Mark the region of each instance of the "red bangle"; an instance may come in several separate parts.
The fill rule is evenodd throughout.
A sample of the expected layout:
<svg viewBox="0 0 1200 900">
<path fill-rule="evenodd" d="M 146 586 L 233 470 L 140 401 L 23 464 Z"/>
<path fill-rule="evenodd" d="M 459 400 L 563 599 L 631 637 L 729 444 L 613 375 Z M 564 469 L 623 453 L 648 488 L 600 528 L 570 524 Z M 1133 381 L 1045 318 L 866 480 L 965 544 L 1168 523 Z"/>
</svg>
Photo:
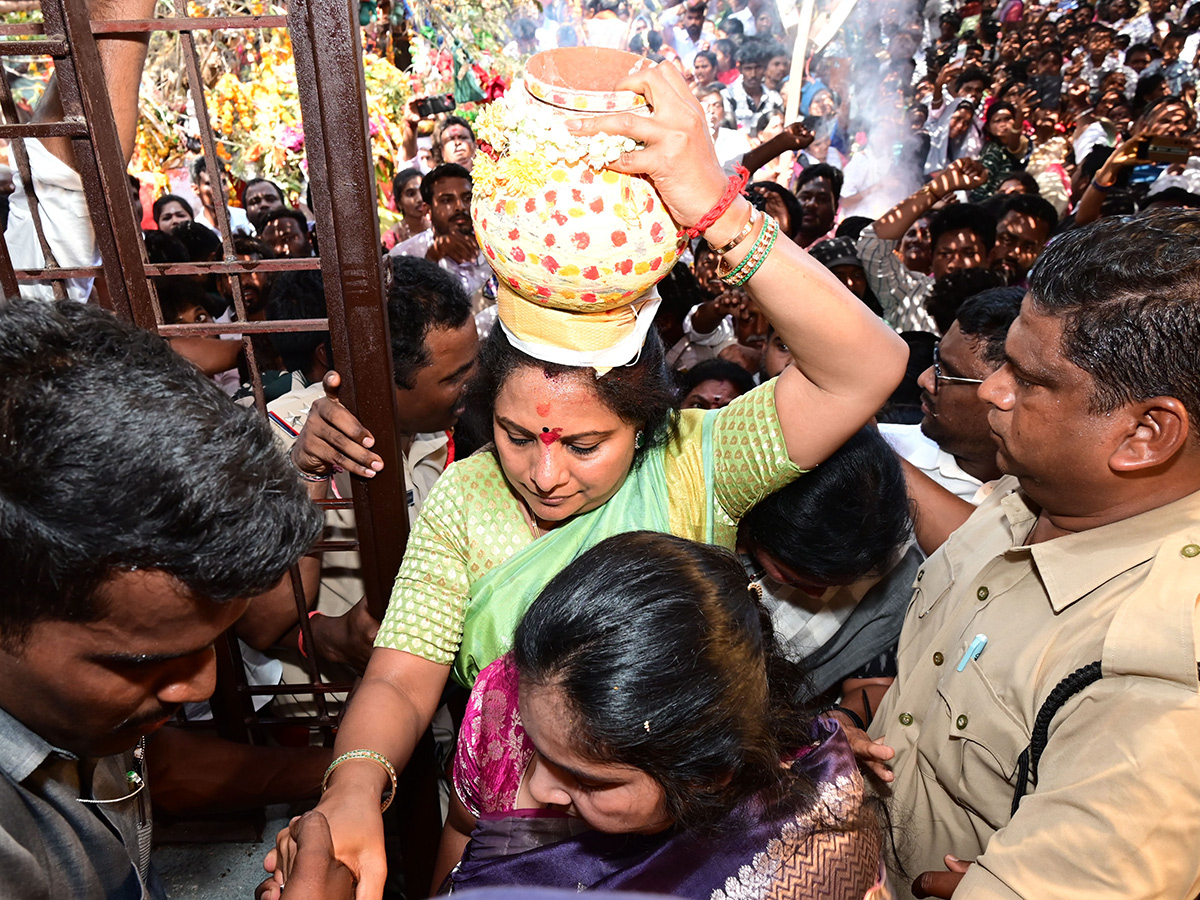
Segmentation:
<svg viewBox="0 0 1200 900">
<path fill-rule="evenodd" d="M 711 210 L 697 223 L 683 232 L 689 238 L 696 238 L 713 225 L 716 221 L 729 207 L 735 198 L 741 193 L 749 178 L 749 172 L 744 166 L 736 165 L 735 174 L 730 177 L 725 192 Z"/>
<path fill-rule="evenodd" d="M 307 658 L 307 654 L 304 649 L 304 640 L 303 629 L 301 628 L 298 633 L 297 648 L 302 657 Z M 314 610 L 308 613 L 309 620 L 319 615 L 324 615 L 320 611 Z"/>
</svg>

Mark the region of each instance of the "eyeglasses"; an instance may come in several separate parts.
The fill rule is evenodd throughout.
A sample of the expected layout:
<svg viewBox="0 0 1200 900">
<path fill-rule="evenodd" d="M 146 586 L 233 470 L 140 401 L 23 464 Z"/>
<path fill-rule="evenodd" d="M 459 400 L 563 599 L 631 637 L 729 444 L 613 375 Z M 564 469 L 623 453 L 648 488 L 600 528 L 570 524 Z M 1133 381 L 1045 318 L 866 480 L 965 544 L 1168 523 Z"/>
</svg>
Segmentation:
<svg viewBox="0 0 1200 900">
<path fill-rule="evenodd" d="M 983 383 L 985 379 L 980 379 L 946 375 L 942 373 L 939 348 L 941 342 L 936 342 L 933 348 L 933 367 L 935 378 L 935 393 L 940 392 L 940 388 L 943 383 L 947 384 L 970 385 L 979 385 Z"/>
</svg>

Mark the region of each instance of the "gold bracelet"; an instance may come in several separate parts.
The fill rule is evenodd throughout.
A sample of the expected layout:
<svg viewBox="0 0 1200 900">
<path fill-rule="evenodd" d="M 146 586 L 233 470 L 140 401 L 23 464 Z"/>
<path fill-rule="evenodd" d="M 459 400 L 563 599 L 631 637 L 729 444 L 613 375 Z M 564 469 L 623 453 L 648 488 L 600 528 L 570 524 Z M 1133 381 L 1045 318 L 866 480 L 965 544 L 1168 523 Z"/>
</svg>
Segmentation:
<svg viewBox="0 0 1200 900">
<path fill-rule="evenodd" d="M 719 248 L 715 248 L 714 251 L 719 257 L 731 251 L 745 240 L 749 235 L 758 221 L 760 214 L 757 208 L 752 207 L 750 216 L 747 222 L 734 238 Z"/>
<path fill-rule="evenodd" d="M 749 253 L 736 265 L 731 265 L 722 257 L 717 267 L 716 277 L 723 281 L 743 268 L 749 258 L 754 252 L 773 218 L 764 214 L 759 217 L 763 224 L 757 235 Z"/>
<path fill-rule="evenodd" d="M 322 794 L 326 791 L 329 778 L 335 769 L 343 763 L 350 760 L 359 759 L 369 760 L 383 767 L 388 774 L 391 782 L 391 790 L 382 798 L 380 810 L 382 814 L 389 807 L 395 796 L 397 788 L 397 777 L 395 769 L 390 762 L 384 755 L 368 749 L 360 749 L 347 752 L 336 758 L 329 766 L 323 776 L 321 788 Z"/>
<path fill-rule="evenodd" d="M 726 283 L 733 287 L 739 287 L 747 283 L 758 270 L 772 250 L 774 246 L 780 230 L 777 221 L 772 216 L 768 218 L 749 256 L 731 273 L 725 279 Z"/>
</svg>

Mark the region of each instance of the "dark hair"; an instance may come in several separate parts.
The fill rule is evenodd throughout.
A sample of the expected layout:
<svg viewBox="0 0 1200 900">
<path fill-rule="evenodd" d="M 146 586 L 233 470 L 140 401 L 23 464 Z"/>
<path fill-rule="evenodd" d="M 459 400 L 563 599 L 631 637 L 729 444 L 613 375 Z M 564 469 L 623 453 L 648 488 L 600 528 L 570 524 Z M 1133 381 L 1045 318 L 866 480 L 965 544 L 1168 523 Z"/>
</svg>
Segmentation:
<svg viewBox="0 0 1200 900">
<path fill-rule="evenodd" d="M 388 275 L 385 282 L 395 384 L 409 390 L 415 386 L 416 372 L 433 361 L 425 340 L 431 329 L 458 329 L 471 318 L 471 302 L 458 278 L 427 259 L 407 256 L 398 256 L 389 258 Z"/>
<path fill-rule="evenodd" d="M 1024 193 L 1033 196 L 1040 197 L 1041 191 L 1040 186 L 1034 176 L 1024 170 L 1013 170 L 1003 174 L 998 182 L 1002 185 L 1005 181 L 1016 181 L 1023 187 Z M 1057 222 L 1057 215 L 1054 221 Z"/>
<path fill-rule="evenodd" d="M 820 178 L 828 179 L 832 187 L 835 206 L 840 203 L 840 197 L 844 181 L 844 174 L 842 170 L 825 163 L 820 163 L 804 168 L 797 178 L 795 191 L 796 189 L 797 195 L 801 188 L 810 181 Z"/>
<path fill-rule="evenodd" d="M 696 53 L 695 58 L 705 58 L 710 64 L 715 72 L 718 70 L 718 64 L 716 54 L 708 50 L 703 50 Z M 735 19 L 731 21 L 737 21 L 740 26 L 740 20 Z"/>
<path fill-rule="evenodd" d="M 188 252 L 189 260 L 195 262 L 213 261 L 222 251 L 222 245 L 220 237 L 208 227 L 196 221 L 190 221 L 182 224 L 171 231 L 172 237 L 181 242 Z"/>
<path fill-rule="evenodd" d="M 739 19 L 727 14 L 722 20 L 720 26 L 722 31 L 727 35 L 734 35 L 740 37 L 744 37 L 745 33 L 744 23 Z"/>
<path fill-rule="evenodd" d="M 975 66 L 965 68 L 955 79 L 955 90 L 958 91 L 965 85 L 972 82 L 983 82 L 985 85 L 989 83 L 989 78 L 984 70 Z"/>
<path fill-rule="evenodd" d="M 739 67 L 747 63 L 765 66 L 776 55 L 780 55 L 775 52 L 776 42 L 759 36 L 754 36 L 745 39 L 737 51 L 737 63 Z"/>
<path fill-rule="evenodd" d="M 961 304 L 968 298 L 982 291 L 1004 285 L 999 275 L 989 269 L 980 267 L 970 267 L 949 272 L 935 281 L 924 303 L 924 307 L 934 321 L 941 335 L 945 335 L 954 322 Z"/>
<path fill-rule="evenodd" d="M 931 246 L 935 248 L 941 237 L 947 233 L 960 230 L 969 230 L 978 237 L 986 250 L 990 251 L 994 244 L 996 223 L 995 217 L 977 204 L 954 204 L 942 208 L 932 215 L 929 220 Z"/>
<path fill-rule="evenodd" d="M 1153 58 L 1156 48 L 1151 45 L 1144 42 L 1139 42 L 1130 45 L 1125 51 L 1125 60 L 1127 61 L 1129 56 L 1135 52 L 1145 52 Z"/>
<path fill-rule="evenodd" d="M 740 365 L 721 358 L 713 358 L 701 361 L 685 372 L 677 373 L 675 377 L 678 388 L 678 395 L 681 401 L 692 390 L 705 381 L 710 380 L 728 381 L 738 389 L 739 395 L 747 393 L 755 388 L 755 382 L 750 373 Z"/>
<path fill-rule="evenodd" d="M 730 551 L 659 533 L 629 532 L 606 539 L 579 556 L 552 580 L 532 604 L 515 633 L 513 657 L 523 688 L 534 686 L 559 690 L 572 719 L 572 732 L 593 760 L 637 767 L 662 786 L 668 813 L 681 828 L 708 829 L 741 800 L 768 789 L 777 796 L 813 796 L 813 786 L 779 763 L 811 740 L 811 716 L 793 699 L 803 687 L 799 669 L 778 653 L 769 615 L 750 590 L 745 570 Z"/>
<path fill-rule="evenodd" d="M 439 181 L 450 178 L 462 178 L 473 183 L 470 172 L 460 164 L 454 163 L 442 163 L 425 175 L 422 180 L 420 187 L 420 191 L 422 198 L 426 204 L 432 205 L 434 188 Z"/>
<path fill-rule="evenodd" d="M 320 270 L 301 270 L 278 273 L 271 285 L 266 302 L 266 318 L 271 321 L 326 318 L 328 314 L 322 275 Z M 334 367 L 332 347 L 328 331 L 297 331 L 272 333 L 270 339 L 287 371 L 309 372 L 312 362 L 313 354 L 318 347 L 325 345 L 329 368 Z"/>
<path fill-rule="evenodd" d="M 262 226 L 263 233 L 271 223 L 284 218 L 289 218 L 296 222 L 299 227 L 301 233 L 307 237 L 309 235 L 308 226 L 308 220 L 302 212 L 296 209 L 287 207 L 282 207 L 271 212 L 264 218 Z"/>
<path fill-rule="evenodd" d="M 982 356 L 985 361 L 998 367 L 1004 360 L 1004 348 L 1008 330 L 1019 313 L 1025 290 L 1017 287 L 996 287 L 979 292 L 963 301 L 958 310 L 956 320 L 962 333 L 982 343 Z"/>
<path fill-rule="evenodd" d="M 165 231 L 156 229 L 144 231 L 143 237 L 148 261 L 157 264 L 186 262 L 190 262 L 190 256 L 186 247 L 172 235 Z"/>
<path fill-rule="evenodd" d="M 1173 186 L 1158 191 L 1143 198 L 1138 209 L 1145 209 L 1153 204 L 1160 203 L 1175 207 L 1200 208 L 1200 195 L 1179 186 Z"/>
<path fill-rule="evenodd" d="M 242 193 L 243 199 L 246 193 L 252 188 L 260 184 L 266 184 L 271 186 L 275 191 L 281 202 L 286 206 L 287 202 L 283 191 L 278 184 L 268 179 L 259 177 L 251 179 L 245 183 Z"/>
<path fill-rule="evenodd" d="M 186 276 L 164 276 L 156 278 L 154 282 L 164 323 L 169 324 L 178 323 L 183 313 L 194 306 L 199 306 L 214 318 L 224 310 L 214 310 L 212 297 L 204 289 L 200 282 Z"/>
<path fill-rule="evenodd" d="M 233 233 L 232 242 L 235 255 L 255 257 L 260 260 L 276 258 L 273 250 L 260 240 L 241 233 Z"/>
<path fill-rule="evenodd" d="M 678 415 L 678 406 L 670 373 L 666 365 L 664 347 L 656 329 L 649 330 L 639 355 L 631 364 L 616 367 L 598 378 L 590 367 L 567 366 L 535 359 L 511 345 L 502 327 L 494 327 L 480 348 L 478 373 L 472 387 L 472 396 L 485 411 L 487 423 L 493 421 L 495 401 L 507 379 L 519 368 L 535 368 L 549 377 L 568 375 L 584 376 L 584 380 L 594 388 L 598 400 L 625 422 L 638 425 L 644 432 L 643 446 L 635 450 L 635 465 L 639 464 L 649 450 L 668 441 L 674 432 Z"/>
<path fill-rule="evenodd" d="M 91 305 L 15 299 L 0 305 L 0 558 L 8 582 L 0 606 L 0 640 L 17 648 L 38 621 L 93 622 L 107 614 L 97 590 L 113 573 L 135 567 L 166 572 L 197 596 L 216 603 L 258 594 L 272 587 L 320 535 L 323 519 L 279 449 L 263 417 L 232 404 L 226 395 L 158 337 Z"/>
<path fill-rule="evenodd" d="M 405 185 L 413 178 L 422 178 L 423 174 L 420 169 L 412 166 L 401 171 L 394 176 L 392 184 L 393 199 L 398 211 L 399 210 L 400 196 Z"/>
<path fill-rule="evenodd" d="M 1048 246 L 1030 273 L 1030 298 L 1036 310 L 1063 320 L 1062 352 L 1066 359 L 1093 376 L 1092 412 L 1103 414 L 1125 403 L 1160 396 L 1172 396 L 1182 401 L 1192 422 L 1200 422 L 1200 373 L 1194 355 L 1200 336 L 1200 212 L 1177 209 L 1153 210 L 1130 222 L 1108 219 L 1065 233 Z"/>
<path fill-rule="evenodd" d="M 862 231 L 868 226 L 873 224 L 874 220 L 865 216 L 847 216 L 839 225 L 835 233 L 835 237 L 848 237 L 852 238 L 856 241 L 860 236 Z"/>
<path fill-rule="evenodd" d="M 961 27 L 963 19 L 957 12 L 949 11 L 941 14 L 939 21 L 940 24 L 953 24 L 957 28 Z"/>
<path fill-rule="evenodd" d="M 154 201 L 152 205 L 152 215 L 154 220 L 157 225 L 164 209 L 169 203 L 174 202 L 180 204 L 184 210 L 188 212 L 194 221 L 195 216 L 194 212 L 189 201 L 179 195 L 169 194 L 164 194 Z"/>
<path fill-rule="evenodd" d="M 747 191 L 752 198 L 754 194 L 770 193 L 779 196 L 788 212 L 789 222 L 789 230 L 788 237 L 794 239 L 799 232 L 801 218 L 803 213 L 797 197 L 785 187 L 774 182 L 761 181 L 763 182 L 754 182 L 747 186 Z"/>
<path fill-rule="evenodd" d="M 199 184 L 200 175 L 207 171 L 205 159 L 202 155 L 193 160 L 189 168 L 192 184 Z"/>
<path fill-rule="evenodd" d="M 912 527 L 905 479 L 897 456 L 876 429 L 864 426 L 817 468 L 758 502 L 742 519 L 738 535 L 749 550 L 760 549 L 819 585 L 845 584 L 887 572 L 911 537 Z"/>
<path fill-rule="evenodd" d="M 1045 225 L 1047 236 L 1053 234 L 1058 225 L 1059 219 L 1058 213 L 1050 202 L 1039 195 L 1020 193 L 1005 195 L 998 211 L 997 220 L 1014 211 L 1028 216 Z"/>
<path fill-rule="evenodd" d="M 1149 98 L 1168 84 L 1166 77 L 1162 72 L 1146 73 L 1139 77 L 1132 100 L 1132 110 L 1138 115 L 1139 119 L 1161 104 L 1166 100 L 1173 100 L 1180 102 L 1178 98 L 1164 97 L 1152 103 Z"/>
</svg>

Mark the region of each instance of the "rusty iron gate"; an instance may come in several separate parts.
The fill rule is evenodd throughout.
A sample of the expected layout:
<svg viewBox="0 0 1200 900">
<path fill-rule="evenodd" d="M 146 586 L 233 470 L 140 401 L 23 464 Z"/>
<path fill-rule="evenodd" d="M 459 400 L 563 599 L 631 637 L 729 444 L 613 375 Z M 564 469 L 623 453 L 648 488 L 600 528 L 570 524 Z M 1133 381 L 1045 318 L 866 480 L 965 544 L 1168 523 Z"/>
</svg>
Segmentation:
<svg viewBox="0 0 1200 900">
<path fill-rule="evenodd" d="M 41 56 L 53 59 L 63 107 L 61 122 L 21 122 L 7 78 L 0 78 L 0 138 L 9 139 L 46 263 L 43 268 L 15 271 L 6 241 L 0 240 L 0 290 L 13 297 L 22 281 L 50 282 L 56 297 L 64 297 L 66 279 L 95 277 L 94 300 L 115 313 L 165 337 L 241 334 L 258 410 L 266 412 L 254 345 L 271 333 L 328 330 L 343 385 L 339 396 L 376 438 L 374 448 L 394 477 L 355 481 L 353 500 L 319 501 L 325 508 L 354 508 L 358 541 L 324 541 L 315 550 L 358 549 L 369 610 L 380 619 L 407 540 L 407 504 L 396 421 L 389 334 L 382 285 L 382 266 L 374 173 L 370 154 L 360 36 L 353 0 L 291 0 L 287 15 L 189 17 L 186 0 L 175 0 L 172 16 L 133 20 L 89 20 L 87 0 L 42 0 L 43 24 L 0 25 L 0 57 Z M 97 46 L 97 36 L 178 31 L 201 135 L 207 171 L 216 198 L 223 199 L 222 182 L 194 34 L 205 30 L 289 28 L 292 41 L 321 257 L 240 262 L 234 252 L 228 212 L 223 201 L 213 204 L 223 249 L 221 262 L 150 265 L 128 195 L 126 169 Z M 229 638 L 218 655 L 218 690 L 211 702 L 219 735 L 244 742 L 258 742 L 266 725 L 298 721 L 323 729 L 328 740 L 337 717 L 324 697 L 347 687 L 322 681 L 319 647 L 313 645 L 298 567 L 291 574 L 300 627 L 309 653 L 310 684 L 248 687 L 236 640 Z M 72 268 L 59 266 L 45 237 L 23 139 L 61 136 L 71 140 L 102 259 L 98 267 Z M 319 269 L 323 275 L 329 319 L 247 322 L 239 273 Z M 229 274 L 237 322 L 165 325 L 153 282 L 155 275 Z M 287 721 L 254 712 L 254 695 L 313 694 L 317 714 Z"/>
</svg>

